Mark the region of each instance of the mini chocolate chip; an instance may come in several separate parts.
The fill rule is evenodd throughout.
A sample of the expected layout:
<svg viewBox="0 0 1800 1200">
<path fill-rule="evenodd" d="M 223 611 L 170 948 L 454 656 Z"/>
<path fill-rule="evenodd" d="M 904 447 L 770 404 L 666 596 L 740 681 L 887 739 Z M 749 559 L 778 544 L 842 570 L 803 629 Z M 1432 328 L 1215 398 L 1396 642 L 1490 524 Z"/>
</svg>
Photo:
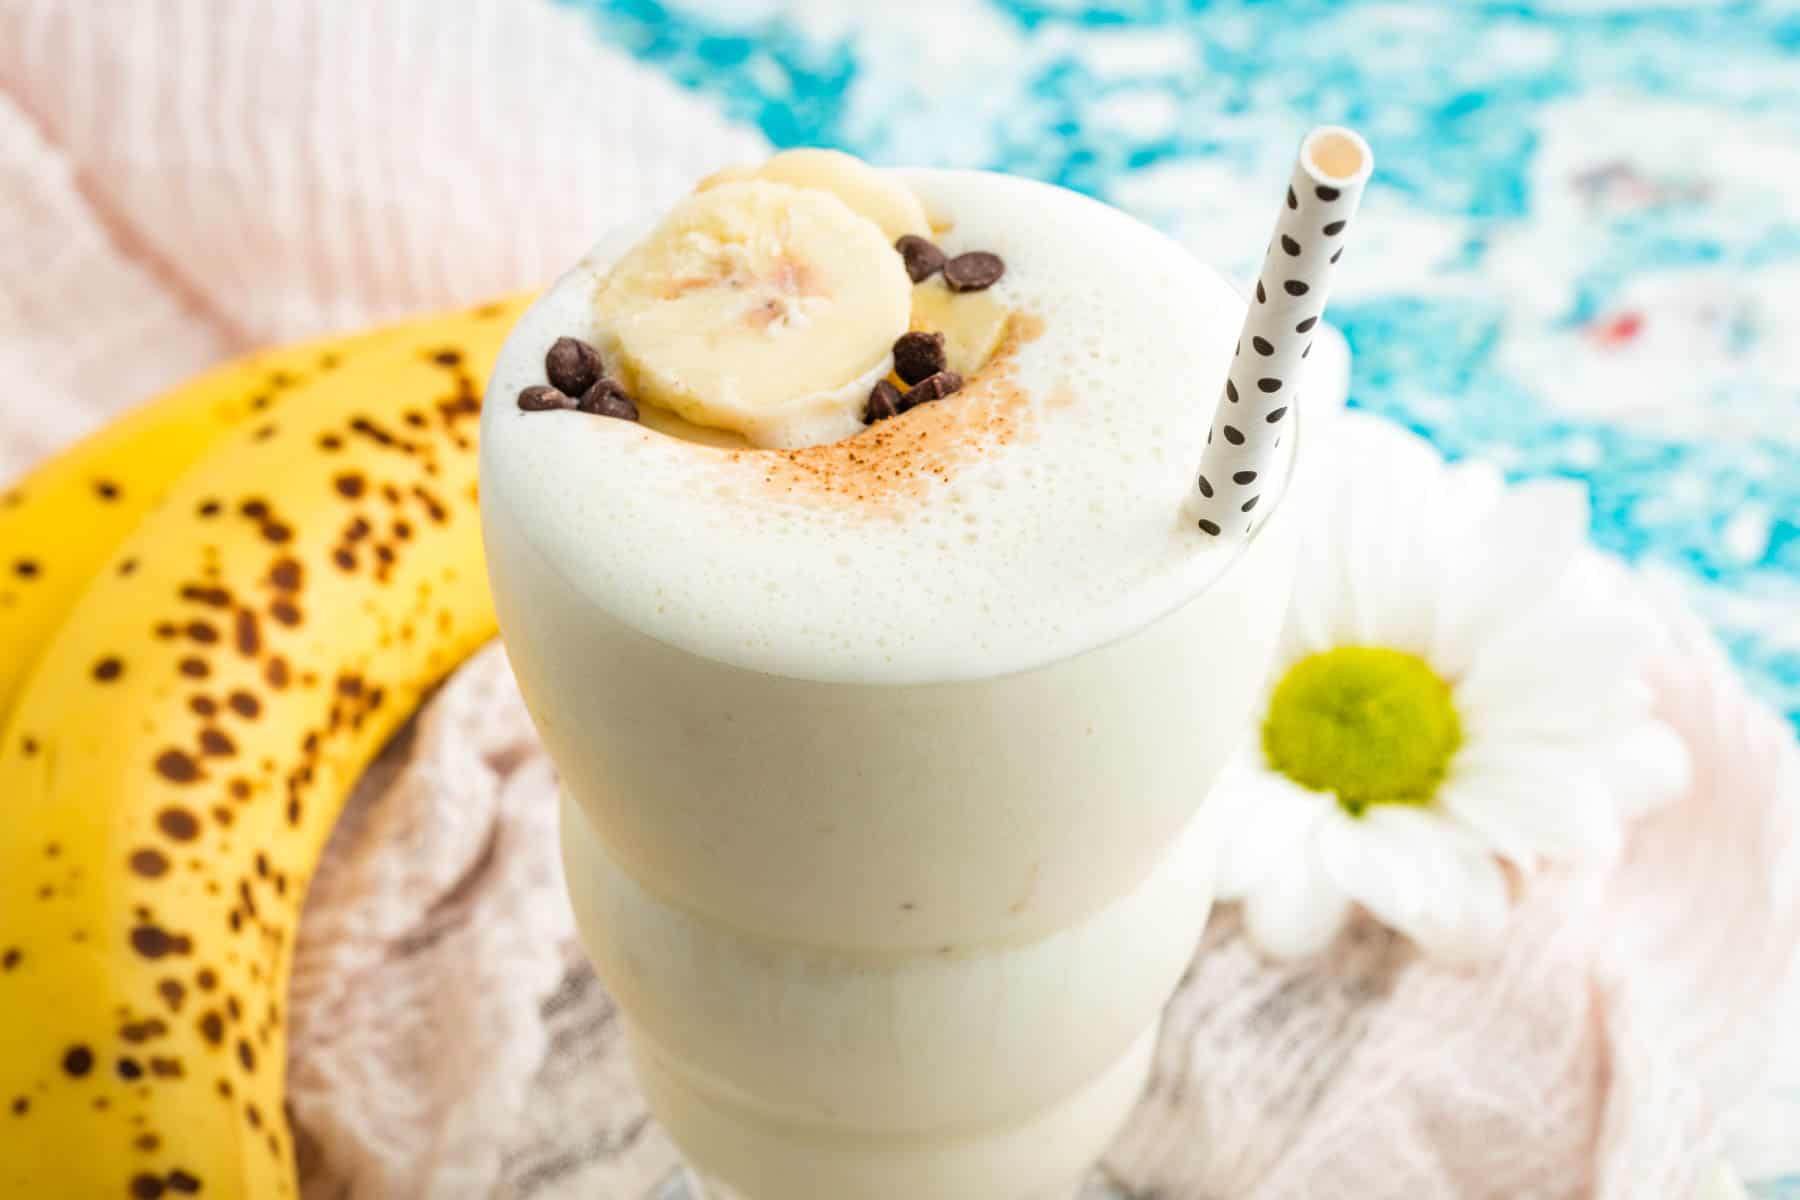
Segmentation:
<svg viewBox="0 0 1800 1200">
<path fill-rule="evenodd" d="M 897 388 L 886 379 L 877 382 L 871 390 L 863 415 L 864 424 L 869 425 L 896 415 L 900 410 L 901 397 Z"/>
<path fill-rule="evenodd" d="M 1259 355 L 1268 356 L 1273 355 L 1274 349 L 1272 343 L 1260 336 L 1252 336 L 1253 346 Z"/>
<path fill-rule="evenodd" d="M 596 381 L 582 396 L 578 406 L 582 412 L 636 422 L 639 418 L 638 408 L 623 388 L 616 380 L 603 378 Z"/>
<path fill-rule="evenodd" d="M 943 267 L 944 279 L 952 290 L 959 292 L 983 290 L 993 285 L 1003 277 L 1005 270 L 1004 262 L 997 255 L 982 251 L 974 251 L 959 255 L 948 260 Z"/>
<path fill-rule="evenodd" d="M 1208 519 L 1200 519 L 1197 526 L 1203 531 L 1212 536 L 1218 536 L 1221 531 L 1220 525 Z"/>
<path fill-rule="evenodd" d="M 545 364 L 549 384 L 568 396 L 578 396 L 587 391 L 603 375 L 603 363 L 598 350 L 586 342 L 570 337 L 559 337 L 546 354 Z"/>
<path fill-rule="evenodd" d="M 941 332 L 912 331 L 902 335 L 893 345 L 893 355 L 896 374 L 908 385 L 915 384 L 946 369 L 945 338 Z"/>
<path fill-rule="evenodd" d="M 900 411 L 905 412 L 920 404 L 939 400 L 960 390 L 963 385 L 963 376 L 953 371 L 945 370 L 936 373 L 914 385 L 900 398 Z"/>
<path fill-rule="evenodd" d="M 913 234 L 908 234 L 900 237 L 895 243 L 895 248 L 901 255 L 908 275 L 914 283 L 921 282 L 945 267 L 946 257 L 942 250 L 927 239 Z"/>
<path fill-rule="evenodd" d="M 518 397 L 518 405 L 521 410 L 531 412 L 556 410 L 574 407 L 573 401 L 565 394 L 554 387 L 535 385 L 522 390 Z"/>
</svg>

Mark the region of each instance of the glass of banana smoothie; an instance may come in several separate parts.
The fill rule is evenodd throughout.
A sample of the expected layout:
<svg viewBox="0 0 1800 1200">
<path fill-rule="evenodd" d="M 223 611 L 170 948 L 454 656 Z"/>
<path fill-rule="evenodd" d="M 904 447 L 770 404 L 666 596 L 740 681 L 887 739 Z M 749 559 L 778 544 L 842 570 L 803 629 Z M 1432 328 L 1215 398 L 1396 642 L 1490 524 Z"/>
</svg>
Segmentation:
<svg viewBox="0 0 1800 1200">
<path fill-rule="evenodd" d="M 624 1014 L 641 1086 L 710 1197 L 750 1200 L 1066 1200 L 1119 1127 L 1146 1080 L 1159 1014 L 1190 956 L 1210 904 L 1214 846 L 1205 797 L 1261 686 L 1288 593 L 1296 533 L 1281 491 L 1299 442 L 1295 415 L 1246 537 L 1207 537 L 1184 508 L 1246 307 L 1236 290 L 1162 235 L 1099 203 L 1037 182 L 972 171 L 878 170 L 841 154 L 805 150 L 711 178 L 656 223 L 604 242 L 529 310 L 498 359 L 483 420 L 481 500 L 490 571 L 511 663 L 564 784 L 563 861 L 586 947 Z"/>
</svg>

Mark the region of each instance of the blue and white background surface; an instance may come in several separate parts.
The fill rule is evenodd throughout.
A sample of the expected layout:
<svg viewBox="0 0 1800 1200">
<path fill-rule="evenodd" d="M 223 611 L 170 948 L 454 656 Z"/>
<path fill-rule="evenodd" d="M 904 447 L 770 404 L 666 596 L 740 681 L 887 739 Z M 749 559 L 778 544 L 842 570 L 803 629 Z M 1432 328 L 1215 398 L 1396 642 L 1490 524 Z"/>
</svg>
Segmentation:
<svg viewBox="0 0 1800 1200">
<path fill-rule="evenodd" d="M 1093 194 L 1159 225 L 1243 280 L 1252 276 L 1297 139 L 1316 121 L 1353 123 L 1375 146 L 1379 164 L 1331 310 L 1357 354 L 1352 400 L 1422 431 L 1452 456 L 1488 456 L 1519 476 L 1572 475 L 1589 481 L 1598 543 L 1682 578 L 1762 694 L 1800 723 L 1800 17 L 1795 4 L 1670 5 L 1573 1 L 1499 4 L 1075 2 L 1071 0 L 579 0 L 607 39 L 707 95 L 779 144 L 834 144 L 880 162 L 992 167 L 1043 178 Z"/>
<path fill-rule="evenodd" d="M 1331 310 L 1355 350 L 1352 402 L 1418 429 L 1453 457 L 1486 456 L 1517 476 L 1568 475 L 1589 483 L 1596 542 L 1677 581 L 1724 639 L 1756 691 L 1800 725 L 1800 6 L 1783 2 L 1696 4 L 1577 0 L 1425 5 L 1356 0 L 1202 4 L 1155 0 L 564 0 L 587 12 L 603 37 L 708 97 L 779 145 L 830 144 L 881 162 L 991 167 L 1051 180 L 1100 197 L 1164 228 L 1243 281 L 1252 277 L 1298 137 L 1317 121 L 1347 122 L 1367 134 L 1379 161 Z M 1761 1197 L 1800 1197 L 1800 1062 L 1789 1064 L 1795 1084 L 1747 1116 L 1736 1154 Z"/>
</svg>

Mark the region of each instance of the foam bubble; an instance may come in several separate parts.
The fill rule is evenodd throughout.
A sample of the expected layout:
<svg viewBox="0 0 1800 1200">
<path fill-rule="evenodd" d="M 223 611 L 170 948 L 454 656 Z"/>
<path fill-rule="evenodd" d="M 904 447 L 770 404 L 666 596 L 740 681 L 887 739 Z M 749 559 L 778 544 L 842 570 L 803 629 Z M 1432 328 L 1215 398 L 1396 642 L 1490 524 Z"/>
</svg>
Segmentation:
<svg viewBox="0 0 1800 1200">
<path fill-rule="evenodd" d="M 511 519 L 491 526 L 526 538 L 591 603 L 661 640 L 746 667 L 809 678 L 911 682 L 1013 671 L 1102 643 L 1149 621 L 1205 587 L 1233 553 L 1179 519 L 1243 312 L 1243 299 L 1172 241 L 1110 208 L 1057 188 L 982 172 L 906 171 L 928 208 L 953 220 L 945 251 L 994 250 L 1009 267 L 995 294 L 1033 319 L 1038 331 L 1009 357 L 1002 399 L 967 392 L 885 423 L 840 446 L 790 454 L 703 446 L 632 424 L 572 412 L 524 414 L 506 400 L 542 377 L 542 353 L 558 335 L 596 336 L 590 305 L 596 269 L 619 249 L 604 243 L 524 316 L 496 365 L 483 427 L 483 504 L 503 506 Z M 859 468 L 834 452 L 879 443 L 890 451 Z M 994 417 L 973 434 L 952 421 L 986 403 Z"/>
</svg>

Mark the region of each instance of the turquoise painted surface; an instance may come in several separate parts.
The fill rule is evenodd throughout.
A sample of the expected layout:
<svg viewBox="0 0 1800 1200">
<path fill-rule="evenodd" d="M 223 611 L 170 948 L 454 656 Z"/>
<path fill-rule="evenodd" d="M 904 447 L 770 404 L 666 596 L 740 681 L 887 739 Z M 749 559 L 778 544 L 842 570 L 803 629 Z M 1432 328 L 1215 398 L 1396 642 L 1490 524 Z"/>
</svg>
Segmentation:
<svg viewBox="0 0 1800 1200">
<path fill-rule="evenodd" d="M 1348 121 L 1368 134 L 1380 163 L 1332 310 L 1358 355 L 1352 402 L 1402 420 L 1455 456 L 1488 455 L 1516 476 L 1565 475 L 1589 482 L 1598 543 L 1668 572 L 1709 617 L 1758 691 L 1800 724 L 1800 352 L 1790 328 L 1800 307 L 1800 9 L 1791 4 L 1658 5 L 1590 2 L 1410 5 L 1366 2 L 1220 3 L 925 0 L 889 5 L 820 0 L 565 0 L 590 12 L 602 36 L 717 100 L 779 145 L 828 143 L 883 161 L 994 167 L 1048 179 L 1103 197 L 1177 234 L 1206 257 L 1248 279 L 1299 136 L 1315 121 Z"/>
</svg>

